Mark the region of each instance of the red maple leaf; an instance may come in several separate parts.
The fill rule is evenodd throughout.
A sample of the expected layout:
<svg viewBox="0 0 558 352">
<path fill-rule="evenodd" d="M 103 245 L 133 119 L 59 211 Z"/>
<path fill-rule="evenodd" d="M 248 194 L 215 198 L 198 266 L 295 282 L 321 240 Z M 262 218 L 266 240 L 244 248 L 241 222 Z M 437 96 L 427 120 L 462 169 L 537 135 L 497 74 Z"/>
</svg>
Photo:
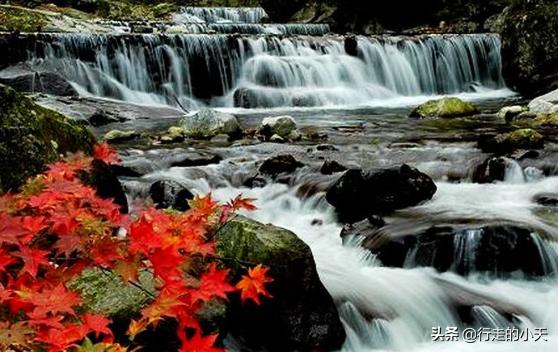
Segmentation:
<svg viewBox="0 0 558 352">
<path fill-rule="evenodd" d="M 32 277 L 36 277 L 38 272 L 39 266 L 51 266 L 46 257 L 49 252 L 38 249 L 33 248 L 26 246 L 21 246 L 19 251 L 13 253 L 13 255 L 22 259 L 24 263 L 24 265 L 20 272 L 25 273 L 29 273 Z"/>
<path fill-rule="evenodd" d="M 94 146 L 93 155 L 95 159 L 103 161 L 108 164 L 116 164 L 120 162 L 120 160 L 117 153 L 106 143 L 102 143 Z"/>
<path fill-rule="evenodd" d="M 72 325 L 66 327 L 63 329 L 59 329 L 51 328 L 47 330 L 42 330 L 36 335 L 35 340 L 38 342 L 42 342 L 48 345 L 48 352 L 61 352 L 67 350 L 78 342 L 85 338 L 88 332 L 88 328 L 83 325 Z"/>
<path fill-rule="evenodd" d="M 29 325 L 33 327 L 46 327 L 53 328 L 61 330 L 64 329 L 64 325 L 60 322 L 65 318 L 61 315 L 47 316 L 33 311 L 26 313 L 29 318 Z"/>
<path fill-rule="evenodd" d="M 3 243 L 15 244 L 19 244 L 19 237 L 25 235 L 27 232 L 22 225 L 21 218 L 17 217 L 13 217 L 8 215 L 4 213 L 0 213 L 0 245 Z"/>
<path fill-rule="evenodd" d="M 208 271 L 202 274 L 199 286 L 192 294 L 192 300 L 194 303 L 198 301 L 207 302 L 214 297 L 219 297 L 227 300 L 227 293 L 236 290 L 227 280 L 227 276 L 230 270 L 218 270 L 216 264 L 213 262 L 210 266 Z"/>
<path fill-rule="evenodd" d="M 112 332 L 108 326 L 112 321 L 104 316 L 99 314 L 86 313 L 83 318 L 85 324 L 90 330 L 94 332 L 96 337 L 98 338 L 100 334 L 104 334 L 108 336 L 112 336 Z"/>
<path fill-rule="evenodd" d="M 273 281 L 273 279 L 267 276 L 269 268 L 265 267 L 260 264 L 253 268 L 249 269 L 248 274 L 243 276 L 241 280 L 237 283 L 236 287 L 241 291 L 241 298 L 244 303 L 248 299 L 253 300 L 256 304 L 260 304 L 259 294 L 260 295 L 268 297 L 272 297 L 266 289 L 265 284 Z"/>
<path fill-rule="evenodd" d="M 5 272 L 6 272 L 6 267 L 7 267 L 12 264 L 15 263 L 16 260 L 12 257 L 9 254 L 4 248 L 0 248 L 0 273 Z"/>
<path fill-rule="evenodd" d="M 35 306 L 33 313 L 36 316 L 45 316 L 49 313 L 56 314 L 65 314 L 76 315 L 72 307 L 82 303 L 80 295 L 74 292 L 67 290 L 63 284 L 59 284 L 55 288 L 51 289 L 43 288 L 42 292 L 31 292 L 31 294 L 25 296 L 24 299 Z"/>
<path fill-rule="evenodd" d="M 221 352 L 225 350 L 214 346 L 215 342 L 218 336 L 217 334 L 211 335 L 201 336 L 199 330 L 196 330 L 196 333 L 189 339 L 183 339 L 181 348 L 179 352 Z"/>
</svg>

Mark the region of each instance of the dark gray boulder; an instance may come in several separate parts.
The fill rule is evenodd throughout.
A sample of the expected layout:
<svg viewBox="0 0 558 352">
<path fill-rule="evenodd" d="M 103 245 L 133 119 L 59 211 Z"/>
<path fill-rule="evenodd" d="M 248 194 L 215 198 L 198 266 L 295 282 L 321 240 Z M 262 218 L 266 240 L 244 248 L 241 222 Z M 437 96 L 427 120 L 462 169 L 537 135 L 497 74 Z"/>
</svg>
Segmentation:
<svg viewBox="0 0 558 352">
<path fill-rule="evenodd" d="M 154 203 L 155 203 L 157 208 L 162 209 L 171 208 L 182 211 L 187 211 L 190 207 L 187 201 L 194 198 L 194 195 L 185 187 L 176 181 L 168 180 L 162 180 L 154 183 L 150 186 L 149 194 Z"/>
<path fill-rule="evenodd" d="M 365 172 L 359 169 L 348 170 L 327 192 L 326 198 L 329 203 L 334 206 L 341 222 L 356 222 L 374 214 L 386 214 L 398 209 L 414 206 L 432 198 L 437 189 L 431 178 L 418 170 L 404 164 L 398 167 L 369 172 Z"/>
<path fill-rule="evenodd" d="M 19 92 L 30 93 L 45 93 L 60 96 L 77 96 L 78 94 L 74 87 L 63 77 L 57 73 L 41 70 L 35 70 L 27 64 L 19 64 L 0 71 L 0 83 L 8 85 Z"/>
<path fill-rule="evenodd" d="M 436 225 L 422 229 L 415 226 L 410 226 L 404 231 L 393 231 L 389 226 L 379 229 L 372 226 L 364 227 L 351 232 L 346 232 L 345 236 L 358 234 L 366 236 L 361 245 L 376 255 L 384 265 L 392 267 L 432 267 L 441 272 L 452 271 L 462 275 L 467 275 L 477 273 L 486 273 L 499 277 L 509 277 L 513 275 L 522 275 L 526 277 L 539 277 L 549 274 L 545 265 L 545 257 L 539 247 L 541 235 L 531 229 L 510 224 L 496 224 L 492 225 Z"/>
<path fill-rule="evenodd" d="M 217 234 L 217 254 L 221 257 L 234 259 L 231 263 L 231 273 L 236 279 L 246 271 L 243 263 L 262 263 L 270 268 L 270 275 L 275 280 L 267 286 L 273 298 L 263 298 L 260 306 L 250 303 L 241 303 L 239 297 L 231 297 L 227 310 L 227 328 L 232 335 L 239 337 L 253 350 L 280 351 L 330 351 L 340 349 L 345 339 L 345 332 L 332 298 L 320 281 L 310 248 L 292 232 L 272 225 L 265 225 L 239 215 L 227 223 Z"/>
</svg>

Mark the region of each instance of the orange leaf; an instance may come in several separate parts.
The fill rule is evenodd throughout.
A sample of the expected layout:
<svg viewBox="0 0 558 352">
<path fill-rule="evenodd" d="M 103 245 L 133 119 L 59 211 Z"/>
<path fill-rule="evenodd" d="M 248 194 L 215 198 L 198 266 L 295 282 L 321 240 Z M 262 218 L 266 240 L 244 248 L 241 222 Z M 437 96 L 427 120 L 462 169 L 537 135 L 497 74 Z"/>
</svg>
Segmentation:
<svg viewBox="0 0 558 352">
<path fill-rule="evenodd" d="M 253 300 L 256 304 L 260 304 L 259 294 L 266 297 L 272 297 L 266 289 L 265 284 L 273 281 L 273 279 L 267 276 L 269 268 L 263 266 L 260 264 L 255 267 L 248 270 L 248 275 L 243 276 L 241 280 L 237 283 L 236 288 L 241 290 L 241 298 L 244 303 L 248 299 Z"/>
<path fill-rule="evenodd" d="M 102 143 L 94 146 L 93 155 L 95 159 L 103 161 L 108 164 L 116 164 L 120 162 L 120 160 L 117 153 L 106 143 Z"/>
<path fill-rule="evenodd" d="M 199 330 L 196 330 L 196 332 L 192 338 L 184 340 L 180 352 L 220 352 L 224 351 L 223 349 L 214 347 L 215 342 L 218 336 L 217 334 L 211 335 L 201 336 Z"/>
<path fill-rule="evenodd" d="M 228 283 L 227 276 L 230 270 L 218 270 L 216 264 L 212 263 L 207 272 L 202 274 L 199 287 L 192 292 L 192 300 L 194 303 L 198 301 L 208 302 L 211 298 L 216 297 L 227 299 L 227 293 L 236 290 L 233 286 Z"/>
</svg>

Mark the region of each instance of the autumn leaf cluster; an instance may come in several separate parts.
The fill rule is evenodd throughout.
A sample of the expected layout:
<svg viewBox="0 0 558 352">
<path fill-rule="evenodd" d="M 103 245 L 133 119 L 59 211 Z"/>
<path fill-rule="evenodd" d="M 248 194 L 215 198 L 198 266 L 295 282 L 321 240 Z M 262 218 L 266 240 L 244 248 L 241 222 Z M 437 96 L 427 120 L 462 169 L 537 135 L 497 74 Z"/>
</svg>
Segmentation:
<svg viewBox="0 0 558 352">
<path fill-rule="evenodd" d="M 129 325 L 128 336 L 131 341 L 139 334 L 167 319 L 174 319 L 178 322 L 177 337 L 181 343 L 181 351 L 221 351 L 215 345 L 217 335 L 203 335 L 196 314 L 209 302 L 215 299 L 227 300 L 229 294 L 240 292 L 241 298 L 259 303 L 259 296 L 270 296 L 265 286 L 270 280 L 266 268 L 260 265 L 253 268 L 235 285 L 229 281 L 229 270 L 223 267 L 215 252 L 215 242 L 210 235 L 240 209 L 254 210 L 251 200 L 239 197 L 224 205 L 220 205 L 209 196 L 193 198 L 188 211 L 159 210 L 147 205 L 132 215 L 122 214 L 119 207 L 110 200 L 99 198 L 94 189 L 84 184 L 79 176 L 90 170 L 93 159 L 109 164 L 118 163 L 118 155 L 105 144 L 96 146 L 93 157 L 77 154 L 50 165 L 45 173 L 28 180 L 19 193 L 11 193 L 0 196 L 0 350 L 93 351 L 120 352 L 129 349 L 115 342 L 110 319 L 102 314 L 87 312 L 79 293 L 71 291 L 68 287 L 85 269 L 95 268 L 116 273 L 126 284 L 140 286 L 139 276 L 142 271 L 150 272 L 157 286 L 151 301 Z"/>
</svg>

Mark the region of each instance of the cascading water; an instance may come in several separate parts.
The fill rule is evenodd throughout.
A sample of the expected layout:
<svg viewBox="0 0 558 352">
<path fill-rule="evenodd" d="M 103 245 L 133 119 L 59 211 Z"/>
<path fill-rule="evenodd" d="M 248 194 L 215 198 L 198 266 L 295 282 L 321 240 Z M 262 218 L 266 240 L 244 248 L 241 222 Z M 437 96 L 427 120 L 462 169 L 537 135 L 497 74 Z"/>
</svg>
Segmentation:
<svg viewBox="0 0 558 352">
<path fill-rule="evenodd" d="M 183 7 L 174 17 L 175 22 L 182 23 L 248 23 L 255 24 L 260 22 L 267 15 L 263 8 L 257 7 Z"/>
<path fill-rule="evenodd" d="M 533 199 L 534 195 L 558 188 L 558 177 L 552 177 L 526 184 L 502 183 L 489 185 L 437 183 L 438 191 L 433 200 L 421 206 L 408 209 L 400 215 L 403 220 L 411 217 L 417 221 L 421 219 L 478 219 L 488 221 L 513 220 L 534 228 L 545 227 L 551 237 L 546 239 L 532 233 L 547 275 L 541 280 L 503 279 L 487 276 L 476 271 L 474 254 L 481 235 L 480 231 L 466 231 L 456 238 L 456 261 L 468 268 L 467 274 L 440 273 L 430 268 L 385 268 L 371 253 L 360 246 L 356 238 L 343 244 L 339 237 L 341 227 L 336 220 L 333 208 L 326 203 L 321 193 L 304 199 L 297 195 L 297 186 L 302 178 L 316 179 L 316 175 L 307 170 L 300 171 L 293 186 L 273 183 L 261 188 L 248 189 L 236 185 L 236 176 L 252 168 L 255 158 L 247 151 L 241 152 L 226 150 L 234 156 L 223 163 L 198 168 L 164 167 L 139 179 L 124 181 L 130 196 L 144 198 L 146 189 L 153 180 L 172 179 L 184 184 L 195 193 L 205 194 L 210 191 L 218 199 L 225 201 L 240 194 L 257 200 L 258 210 L 247 215 L 264 223 L 271 223 L 294 231 L 312 248 L 321 280 L 335 300 L 347 333 L 347 339 L 341 351 L 350 352 L 404 351 L 419 352 L 455 351 L 518 352 L 551 352 L 558 348 L 555 332 L 558 327 L 558 309 L 554 303 L 558 297 L 558 246 L 555 241 L 558 231 L 541 220 L 533 211 L 537 206 Z M 431 330 L 436 327 L 455 327 L 462 331 L 467 328 L 516 329 L 548 328 L 547 341 L 509 342 L 486 342 L 468 343 L 464 341 L 432 342 Z M 151 151 L 149 158 L 161 163 L 162 156 L 173 154 L 162 151 Z M 148 156 L 143 151 L 134 151 L 130 160 Z"/>
<path fill-rule="evenodd" d="M 195 108 L 203 104 L 219 107 L 259 108 L 264 107 L 365 106 L 387 99 L 392 99 L 506 89 L 501 74 L 500 40 L 496 34 L 445 36 L 358 38 L 333 36 L 321 37 L 298 36 L 283 38 L 272 36 L 181 35 L 115 35 L 51 34 L 39 36 L 28 43 L 29 61 L 36 65 L 43 64 L 55 69 L 75 84 L 81 92 L 139 103 L 176 104 L 177 100 L 184 106 Z"/>
</svg>

